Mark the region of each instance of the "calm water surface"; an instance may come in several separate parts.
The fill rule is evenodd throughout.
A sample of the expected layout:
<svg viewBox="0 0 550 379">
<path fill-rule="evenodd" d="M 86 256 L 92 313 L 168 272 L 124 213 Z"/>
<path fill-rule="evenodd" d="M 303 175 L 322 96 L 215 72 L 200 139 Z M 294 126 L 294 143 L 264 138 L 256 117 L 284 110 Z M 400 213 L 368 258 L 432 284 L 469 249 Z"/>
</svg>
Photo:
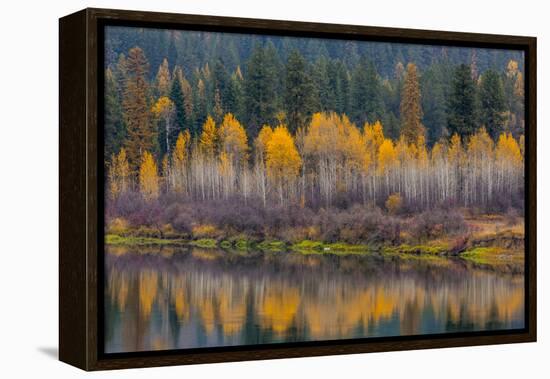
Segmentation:
<svg viewBox="0 0 550 379">
<path fill-rule="evenodd" d="M 191 248 L 108 247 L 105 260 L 105 352 L 109 353 L 320 340 L 519 328 L 524 326 L 524 275 L 509 268 L 497 271 L 473 265 L 462 260 L 406 258 L 371 256 L 304 255 L 293 253 L 229 252 Z"/>
</svg>

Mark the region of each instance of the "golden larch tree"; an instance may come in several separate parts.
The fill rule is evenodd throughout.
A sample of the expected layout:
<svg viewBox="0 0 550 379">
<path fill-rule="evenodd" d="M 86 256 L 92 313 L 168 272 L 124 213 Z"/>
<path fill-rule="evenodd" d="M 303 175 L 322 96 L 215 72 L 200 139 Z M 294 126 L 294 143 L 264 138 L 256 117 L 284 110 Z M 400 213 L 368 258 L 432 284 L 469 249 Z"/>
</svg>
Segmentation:
<svg viewBox="0 0 550 379">
<path fill-rule="evenodd" d="M 128 159 L 132 172 L 137 172 L 142 154 L 146 151 L 152 151 L 156 140 L 156 129 L 152 124 L 150 115 L 149 100 L 149 87 L 147 82 L 147 78 L 149 71 L 149 64 L 142 49 L 135 47 L 129 50 L 125 65 L 127 73 L 123 97 L 123 112 L 127 131 L 126 148 Z"/>
<path fill-rule="evenodd" d="M 156 85 L 158 93 L 160 97 L 164 96 L 168 96 L 170 91 L 171 77 L 169 69 L 169 65 L 167 59 L 165 58 L 160 66 L 156 76 Z"/>
<path fill-rule="evenodd" d="M 424 135 L 425 129 L 421 122 L 423 116 L 421 106 L 421 97 L 417 69 L 415 63 L 409 63 L 406 70 L 400 107 L 401 119 L 401 132 L 408 143 L 415 143 L 420 135 Z"/>
</svg>

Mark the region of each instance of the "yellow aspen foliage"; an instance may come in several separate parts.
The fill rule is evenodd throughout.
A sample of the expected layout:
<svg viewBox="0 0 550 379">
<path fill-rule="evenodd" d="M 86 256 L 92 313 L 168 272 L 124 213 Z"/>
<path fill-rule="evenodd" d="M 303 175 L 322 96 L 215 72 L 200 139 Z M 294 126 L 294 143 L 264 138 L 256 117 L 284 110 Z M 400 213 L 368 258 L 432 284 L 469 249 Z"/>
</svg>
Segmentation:
<svg viewBox="0 0 550 379">
<path fill-rule="evenodd" d="M 374 124 L 370 124 L 366 123 L 364 126 L 364 133 L 365 143 L 367 144 L 367 148 L 377 152 L 379 148 L 384 141 L 383 127 L 380 121 L 376 121 Z"/>
<path fill-rule="evenodd" d="M 240 122 L 231 113 L 227 113 L 224 117 L 218 132 L 221 150 L 227 154 L 235 163 L 242 163 L 246 160 L 247 156 L 248 144 L 247 146 L 248 141 L 246 133 Z"/>
<path fill-rule="evenodd" d="M 172 159 L 175 165 L 179 168 L 185 162 L 187 155 L 187 145 L 190 140 L 190 135 L 187 130 L 184 132 L 180 132 L 176 141 L 176 144 L 172 155 Z"/>
<path fill-rule="evenodd" d="M 357 127 L 344 115 L 341 118 L 341 122 L 339 128 L 340 134 L 338 142 L 338 149 L 344 160 L 344 165 L 353 170 L 361 170 L 368 171 L 368 165 L 371 161 L 371 157 L 367 155 L 367 150 L 363 135 Z"/>
<path fill-rule="evenodd" d="M 267 143 L 271 138 L 273 134 L 273 130 L 270 126 L 266 124 L 261 129 L 256 139 L 254 144 L 255 146 L 255 150 L 257 155 L 262 161 L 265 160 L 266 155 Z"/>
<path fill-rule="evenodd" d="M 396 193 L 389 195 L 385 203 L 386 208 L 390 214 L 396 214 L 401 209 L 403 201 L 401 196 L 399 193 Z"/>
<path fill-rule="evenodd" d="M 232 169 L 232 164 L 230 158 L 226 152 L 222 151 L 220 154 L 219 159 L 219 171 L 222 176 L 227 176 Z"/>
<path fill-rule="evenodd" d="M 378 158 L 378 173 L 383 174 L 389 170 L 396 165 L 397 161 L 397 156 L 395 148 L 393 143 L 391 139 L 384 139 L 384 140 L 379 149 Z"/>
<path fill-rule="evenodd" d="M 496 149 L 496 156 L 497 162 L 500 162 L 512 165 L 513 166 L 518 166 L 518 167 L 522 165 L 522 155 L 521 150 L 518 144 L 514 138 L 510 133 L 502 133 L 499 137 Z"/>
<path fill-rule="evenodd" d="M 109 187 L 111 196 L 114 198 L 128 190 L 129 182 L 130 171 L 129 164 L 127 158 L 126 151 L 123 147 L 117 155 L 112 154 L 111 161 L 109 168 Z"/>
<path fill-rule="evenodd" d="M 426 169 L 428 166 L 428 152 L 426 146 L 425 139 L 424 135 L 420 135 L 417 140 L 416 147 L 417 151 L 417 155 L 416 155 L 418 166 L 423 169 Z"/>
<path fill-rule="evenodd" d="M 467 145 L 468 155 L 470 158 L 483 159 L 491 156 L 493 152 L 494 143 L 485 128 L 481 128 L 474 134 L 470 138 Z"/>
<path fill-rule="evenodd" d="M 431 153 L 431 158 L 433 163 L 438 162 L 444 160 L 446 155 L 445 148 L 444 144 L 441 142 L 436 142 L 432 148 Z"/>
<path fill-rule="evenodd" d="M 284 125 L 280 125 L 273 131 L 272 136 L 267 143 L 266 148 L 266 163 L 269 176 L 276 180 L 294 179 L 298 175 L 302 162 L 301 158 L 296 148 L 293 138 Z"/>
<path fill-rule="evenodd" d="M 141 164 L 139 172 L 139 177 L 140 191 L 143 197 L 147 200 L 157 199 L 159 192 L 159 180 L 157 170 L 157 166 L 153 157 L 150 153 L 146 151 L 143 155 Z"/>
<path fill-rule="evenodd" d="M 116 155 L 112 153 L 109 166 L 108 176 L 109 188 L 109 192 L 112 198 L 116 198 L 119 195 L 120 191 L 118 184 L 116 166 Z"/>
<path fill-rule="evenodd" d="M 459 135 L 455 133 L 451 138 L 450 146 L 448 150 L 448 157 L 449 161 L 453 164 L 461 165 L 464 158 L 464 152 L 462 146 L 461 140 Z"/>
<path fill-rule="evenodd" d="M 213 157 L 216 150 L 217 136 L 217 131 L 214 119 L 210 116 L 208 116 L 203 126 L 201 135 L 199 140 L 199 144 L 201 151 L 209 157 Z"/>
<path fill-rule="evenodd" d="M 406 164 L 411 162 L 415 158 L 408 144 L 403 135 L 401 135 L 399 139 L 395 145 L 395 148 L 397 160 L 401 166 L 405 166 Z"/>
<path fill-rule="evenodd" d="M 338 138 L 338 134 L 337 125 L 334 119 L 335 115 L 331 114 L 329 115 L 322 113 L 315 113 L 313 116 L 304 139 L 304 149 L 306 154 L 319 157 L 327 154 L 334 153 L 334 144 Z"/>
<path fill-rule="evenodd" d="M 166 117 L 166 114 L 170 113 L 174 108 L 174 103 L 166 96 L 161 96 L 153 106 L 152 109 L 153 114 L 157 117 Z"/>
</svg>

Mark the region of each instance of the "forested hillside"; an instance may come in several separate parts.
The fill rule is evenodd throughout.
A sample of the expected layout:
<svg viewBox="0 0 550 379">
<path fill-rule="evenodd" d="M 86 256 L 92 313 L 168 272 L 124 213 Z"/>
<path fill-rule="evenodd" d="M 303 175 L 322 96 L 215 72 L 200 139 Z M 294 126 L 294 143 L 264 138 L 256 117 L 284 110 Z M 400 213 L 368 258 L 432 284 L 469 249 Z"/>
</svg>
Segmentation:
<svg viewBox="0 0 550 379">
<path fill-rule="evenodd" d="M 192 136 L 199 136 L 208 114 L 219 124 L 225 113 L 232 113 L 243 125 L 249 138 L 255 138 L 263 124 L 275 126 L 283 122 L 291 133 L 305 126 L 315 112 L 333 111 L 339 114 L 346 114 L 360 129 L 367 122 L 381 121 L 385 135 L 395 140 L 401 135 L 404 123 L 402 104 L 409 99 L 419 99 L 417 113 L 429 147 L 442 138 L 449 138 L 456 132 L 464 136 L 484 125 L 493 137 L 504 131 L 510 131 L 516 138 L 523 133 L 523 54 L 519 51 L 449 47 L 358 41 L 347 41 L 220 33 L 108 27 L 106 34 L 105 117 L 106 161 L 122 147 L 131 132 L 130 119 L 142 118 L 145 128 L 157 137 L 146 148 L 153 149 L 159 159 L 175 142 L 179 131 L 188 130 Z M 138 77 L 143 80 L 138 96 L 143 98 L 143 115 L 128 114 L 128 80 Z M 409 62 L 416 67 L 417 93 L 404 93 L 404 79 Z M 174 116 L 160 115 L 167 104 L 166 99 L 174 106 Z M 156 105 L 156 116 L 149 111 Z M 164 125 L 168 119 L 170 128 Z"/>
</svg>

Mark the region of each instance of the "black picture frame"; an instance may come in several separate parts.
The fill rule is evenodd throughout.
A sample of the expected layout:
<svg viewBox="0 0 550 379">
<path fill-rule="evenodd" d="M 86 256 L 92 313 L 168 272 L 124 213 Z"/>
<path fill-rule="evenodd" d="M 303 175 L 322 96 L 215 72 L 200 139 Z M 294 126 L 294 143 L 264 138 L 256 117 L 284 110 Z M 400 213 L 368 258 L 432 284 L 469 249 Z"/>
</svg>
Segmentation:
<svg viewBox="0 0 550 379">
<path fill-rule="evenodd" d="M 59 360 L 86 370 L 96 370 L 312 356 L 526 342 L 536 342 L 536 38 L 511 36 L 358 26 L 280 21 L 89 8 L 61 18 L 59 22 L 59 97 L 60 131 L 59 166 L 60 170 L 59 299 Z M 330 38 L 524 50 L 525 54 L 525 197 L 526 254 L 525 259 L 525 329 L 455 333 L 435 335 L 407 336 L 312 342 L 291 343 L 149 352 L 103 354 L 103 130 L 102 126 L 103 104 L 103 29 L 107 25 L 144 26 L 162 28 Z"/>
</svg>

